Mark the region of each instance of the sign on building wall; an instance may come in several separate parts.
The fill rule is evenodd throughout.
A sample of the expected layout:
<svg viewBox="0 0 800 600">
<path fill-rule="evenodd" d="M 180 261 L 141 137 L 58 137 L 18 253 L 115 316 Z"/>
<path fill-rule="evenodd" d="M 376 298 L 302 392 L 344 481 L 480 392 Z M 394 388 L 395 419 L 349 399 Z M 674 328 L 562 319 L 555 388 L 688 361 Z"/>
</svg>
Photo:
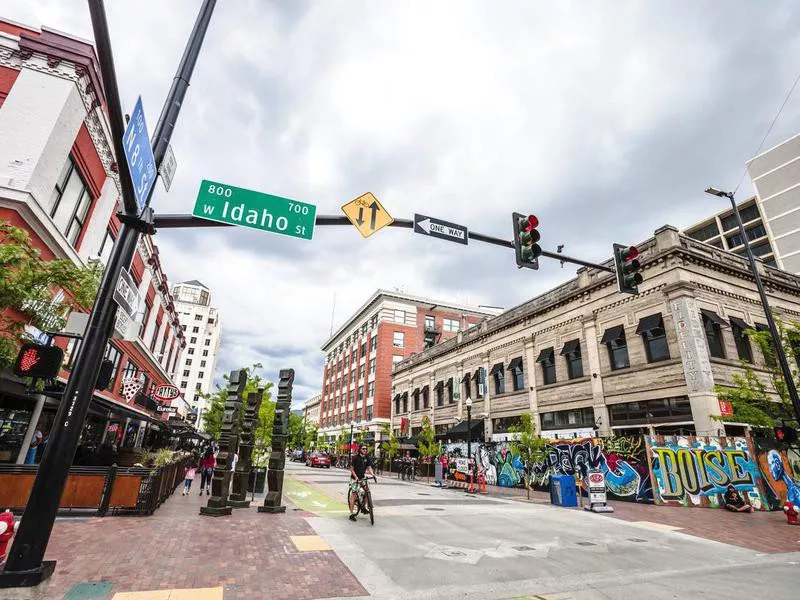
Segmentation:
<svg viewBox="0 0 800 600">
<path fill-rule="evenodd" d="M 678 343 L 681 355 L 687 387 L 689 393 L 706 392 L 713 392 L 713 378 L 707 344 L 698 306 L 694 298 L 682 297 L 670 302 L 671 311 L 676 330 Z"/>
</svg>

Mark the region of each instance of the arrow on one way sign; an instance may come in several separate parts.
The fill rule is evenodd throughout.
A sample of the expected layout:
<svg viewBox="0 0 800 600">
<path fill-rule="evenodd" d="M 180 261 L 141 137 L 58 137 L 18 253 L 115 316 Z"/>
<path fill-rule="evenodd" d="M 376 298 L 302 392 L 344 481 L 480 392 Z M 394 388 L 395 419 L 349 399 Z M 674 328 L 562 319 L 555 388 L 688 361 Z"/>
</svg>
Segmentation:
<svg viewBox="0 0 800 600">
<path fill-rule="evenodd" d="M 439 219 L 419 214 L 414 214 L 414 232 L 424 234 L 433 237 L 466 245 L 468 244 L 468 229 L 464 226 Z"/>
</svg>

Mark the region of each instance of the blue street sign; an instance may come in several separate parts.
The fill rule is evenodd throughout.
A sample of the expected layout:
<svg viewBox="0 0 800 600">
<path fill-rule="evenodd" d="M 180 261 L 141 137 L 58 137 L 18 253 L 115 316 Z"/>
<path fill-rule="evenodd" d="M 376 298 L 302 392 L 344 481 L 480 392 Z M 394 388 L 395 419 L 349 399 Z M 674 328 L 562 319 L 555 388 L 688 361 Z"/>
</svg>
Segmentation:
<svg viewBox="0 0 800 600">
<path fill-rule="evenodd" d="M 154 183 L 157 175 L 155 162 L 151 147 L 143 110 L 141 97 L 139 97 L 125 131 L 123 139 L 124 151 L 128 162 L 129 170 L 134 186 L 137 203 L 140 209 L 144 207 L 145 202 Z"/>
</svg>

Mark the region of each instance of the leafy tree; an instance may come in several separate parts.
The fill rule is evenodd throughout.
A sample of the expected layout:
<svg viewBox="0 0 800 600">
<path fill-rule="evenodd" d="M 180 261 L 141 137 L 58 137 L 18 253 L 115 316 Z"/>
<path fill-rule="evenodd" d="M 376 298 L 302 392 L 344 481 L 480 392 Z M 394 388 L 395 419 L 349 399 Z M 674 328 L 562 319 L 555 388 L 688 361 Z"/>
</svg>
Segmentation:
<svg viewBox="0 0 800 600">
<path fill-rule="evenodd" d="M 347 446 L 349 443 L 349 430 L 343 426 L 342 427 L 336 440 L 335 446 L 337 454 L 345 454 L 347 450 Z"/>
<path fill-rule="evenodd" d="M 524 465 L 524 481 L 527 493 L 527 498 L 530 499 L 530 492 L 532 476 L 532 467 L 534 463 L 541 462 L 545 458 L 547 451 L 547 442 L 537 434 L 535 425 L 530 414 L 531 413 L 523 413 L 518 424 L 513 425 L 509 427 L 509 432 L 515 434 L 514 439 L 510 440 L 510 445 L 513 453 L 519 455 Z"/>
<path fill-rule="evenodd" d="M 25 338 L 25 325 L 29 324 L 43 331 L 61 330 L 69 313 L 77 309 L 86 310 L 94 301 L 102 274 L 103 265 L 96 261 L 82 267 L 67 259 L 42 260 L 38 249 L 33 246 L 28 232 L 5 221 L 0 221 L 0 369 L 7 368 L 13 363 L 20 345 Z M 59 291 L 63 291 L 64 299 L 54 303 L 54 297 Z"/>
<path fill-rule="evenodd" d="M 795 420 L 793 409 L 783 374 L 777 362 L 775 347 L 769 331 L 746 330 L 744 333 L 758 346 L 764 357 L 769 372 L 766 378 L 759 377 L 752 364 L 746 361 L 741 361 L 743 372 L 733 373 L 733 387 L 717 385 L 715 389 L 718 399 L 729 402 L 733 410 L 733 416 L 714 416 L 715 419 L 726 422 L 746 423 L 754 427 L 770 428 L 784 421 Z M 800 352 L 800 322 L 784 323 L 776 317 L 776 323 L 783 348 L 788 360 L 795 386 L 800 385 L 798 374 L 797 361 Z"/>
<path fill-rule="evenodd" d="M 422 427 L 417 445 L 420 456 L 428 459 L 427 464 L 427 477 L 430 478 L 430 458 L 440 455 L 442 450 L 441 443 L 435 440 L 435 431 L 428 416 L 423 416 Z"/>
<path fill-rule="evenodd" d="M 222 421 L 225 401 L 227 397 L 225 390 L 218 387 L 218 390 L 212 394 L 198 393 L 201 398 L 205 399 L 208 403 L 201 416 L 201 427 L 207 434 L 211 435 L 213 439 L 218 440 L 221 432 Z"/>
<path fill-rule="evenodd" d="M 393 458 L 400 452 L 400 442 L 396 436 L 388 423 L 382 423 L 381 426 L 383 440 L 380 447 L 383 455 L 389 458 L 389 471 L 391 474 L 392 462 Z"/>
<path fill-rule="evenodd" d="M 312 449 L 312 443 L 314 444 L 313 448 L 316 450 L 321 450 L 322 448 L 317 446 L 316 442 L 317 442 L 318 430 L 319 428 L 317 423 L 313 423 L 309 425 L 307 424 L 304 431 L 303 446 L 304 450 L 308 451 Z"/>
<path fill-rule="evenodd" d="M 293 449 L 302 448 L 304 445 L 304 421 L 303 417 L 294 413 L 290 413 L 287 435 L 287 439 L 288 447 Z"/>
</svg>

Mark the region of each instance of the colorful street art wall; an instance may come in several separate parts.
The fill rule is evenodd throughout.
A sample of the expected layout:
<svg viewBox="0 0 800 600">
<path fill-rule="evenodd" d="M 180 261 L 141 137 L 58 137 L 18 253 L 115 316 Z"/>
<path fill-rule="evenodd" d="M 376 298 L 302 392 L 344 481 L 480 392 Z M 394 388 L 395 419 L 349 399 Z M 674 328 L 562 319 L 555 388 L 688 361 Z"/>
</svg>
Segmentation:
<svg viewBox="0 0 800 600">
<path fill-rule="evenodd" d="M 590 469 L 599 468 L 605 472 L 608 493 L 612 498 L 638 502 L 653 502 L 653 497 L 644 440 L 641 436 L 628 436 L 624 437 L 592 438 L 569 440 L 555 440 L 548 444 L 547 455 L 543 461 L 529 466 L 535 489 L 548 490 L 551 476 L 561 474 L 573 475 L 579 472 L 584 478 Z M 519 456 L 513 454 L 508 442 L 472 444 L 476 459 L 484 471 L 487 484 L 514 487 L 522 484 L 526 467 L 522 463 Z M 446 450 L 454 456 L 466 456 L 466 443 L 446 444 Z"/>
<path fill-rule="evenodd" d="M 762 478 L 765 499 L 771 510 L 781 510 L 787 500 L 793 504 L 800 505 L 800 454 L 794 449 L 784 451 L 778 447 L 775 441 L 771 439 L 757 438 L 754 442 L 758 464 Z"/>
<path fill-rule="evenodd" d="M 749 502 L 756 509 L 769 509 L 759 487 L 761 473 L 753 450 L 745 438 L 677 436 L 645 436 L 652 471 L 655 481 L 654 500 L 658 504 L 719 507 L 728 485 L 733 485 Z"/>
<path fill-rule="evenodd" d="M 526 467 L 507 443 L 472 443 L 472 449 L 488 485 L 507 487 L 522 486 L 527 468 L 535 489 L 548 490 L 551 476 L 560 474 L 585 476 L 590 469 L 599 468 L 605 473 L 608 497 L 618 500 L 679 506 L 722 507 L 722 496 L 731 484 L 758 510 L 781 510 L 787 498 L 800 506 L 800 455 L 796 450 L 779 448 L 774 440 L 760 439 L 753 441 L 739 437 L 649 436 L 620 436 L 618 437 L 553 440 L 548 443 L 546 457 L 540 462 Z M 455 458 L 467 456 L 466 443 L 451 443 L 443 446 L 451 457 L 451 468 L 455 471 Z"/>
</svg>

